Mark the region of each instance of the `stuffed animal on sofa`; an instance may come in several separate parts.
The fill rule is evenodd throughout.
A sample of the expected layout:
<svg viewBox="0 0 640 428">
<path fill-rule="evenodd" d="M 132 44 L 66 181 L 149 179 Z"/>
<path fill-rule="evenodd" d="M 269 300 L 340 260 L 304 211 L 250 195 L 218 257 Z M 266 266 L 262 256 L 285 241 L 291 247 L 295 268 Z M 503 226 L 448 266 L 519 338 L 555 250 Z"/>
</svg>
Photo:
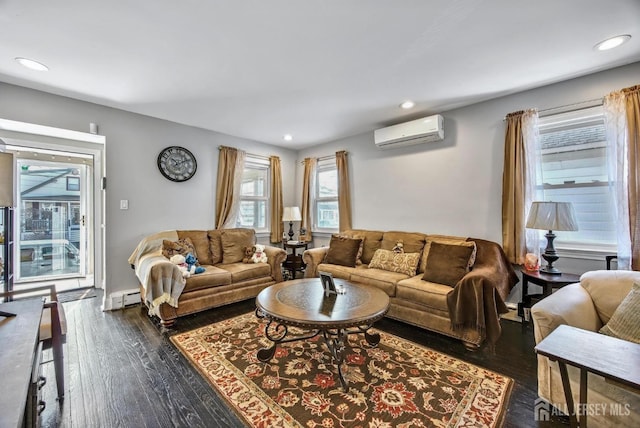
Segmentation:
<svg viewBox="0 0 640 428">
<path fill-rule="evenodd" d="M 404 247 L 403 242 L 404 241 L 400 240 L 398 241 L 397 241 L 395 246 L 393 247 L 392 251 L 397 254 L 401 254 L 404 253 Z"/>
<path fill-rule="evenodd" d="M 181 254 L 175 254 L 170 258 L 170 262 L 178 266 L 180 270 L 182 273 L 183 278 L 185 278 L 185 279 L 190 277 L 190 273 L 186 260 L 185 256 Z"/>
<path fill-rule="evenodd" d="M 253 254 L 250 260 L 254 263 L 267 263 L 268 259 L 267 256 L 264 251 L 265 250 L 265 246 L 261 244 L 255 244 L 253 247 Z"/>
<path fill-rule="evenodd" d="M 244 256 L 242 260 L 242 263 L 253 263 L 252 258 L 254 252 L 253 247 L 254 246 L 249 246 L 244 248 Z"/>
<path fill-rule="evenodd" d="M 190 254 L 189 252 L 185 258 L 185 262 L 187 265 L 188 270 L 190 274 L 198 274 L 203 272 L 206 270 L 203 267 L 198 265 L 198 261 L 196 257 L 191 253 Z"/>
</svg>

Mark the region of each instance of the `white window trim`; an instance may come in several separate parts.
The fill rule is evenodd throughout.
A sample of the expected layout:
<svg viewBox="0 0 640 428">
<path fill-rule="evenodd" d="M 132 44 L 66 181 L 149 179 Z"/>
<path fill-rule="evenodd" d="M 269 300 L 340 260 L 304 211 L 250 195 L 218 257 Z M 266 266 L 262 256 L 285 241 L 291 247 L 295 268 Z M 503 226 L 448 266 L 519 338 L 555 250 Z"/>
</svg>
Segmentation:
<svg viewBox="0 0 640 428">
<path fill-rule="evenodd" d="M 318 219 L 317 207 L 320 202 L 334 201 L 338 203 L 338 195 L 335 197 L 319 197 L 319 183 L 318 176 L 322 171 L 331 170 L 337 170 L 336 160 L 336 156 L 330 156 L 318 161 L 315 172 L 313 195 L 312 214 L 312 232 L 316 234 L 325 234 L 329 236 L 339 231 L 339 227 L 333 228 L 320 228 L 317 223 Z"/>
<path fill-rule="evenodd" d="M 246 156 L 244 168 L 262 169 L 267 171 L 267 176 L 265 182 L 265 196 L 245 196 L 241 195 L 241 201 L 265 201 L 266 205 L 265 222 L 265 228 L 254 228 L 257 236 L 260 237 L 267 235 L 268 237 L 270 234 L 270 223 L 271 214 L 270 210 L 271 200 L 271 185 L 269 177 L 270 177 L 270 164 L 269 160 L 259 156 L 248 154 Z"/>
</svg>

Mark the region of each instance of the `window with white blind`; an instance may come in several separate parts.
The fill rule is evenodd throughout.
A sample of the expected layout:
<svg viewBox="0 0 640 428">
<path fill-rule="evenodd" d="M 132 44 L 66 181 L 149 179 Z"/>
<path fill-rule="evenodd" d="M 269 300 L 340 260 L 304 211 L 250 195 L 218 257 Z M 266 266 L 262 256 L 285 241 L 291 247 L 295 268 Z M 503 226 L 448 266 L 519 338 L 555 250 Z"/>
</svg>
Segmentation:
<svg viewBox="0 0 640 428">
<path fill-rule="evenodd" d="M 338 185 L 337 168 L 334 156 L 329 159 L 319 161 L 316 170 L 316 182 L 314 212 L 314 231 L 337 231 L 339 227 L 338 192 Z"/>
<path fill-rule="evenodd" d="M 615 248 L 616 240 L 613 198 L 610 189 L 604 118 L 602 105 L 586 109 L 543 117 L 539 119 L 542 166 L 537 172 L 537 197 L 547 201 L 572 202 L 576 214 L 579 230 L 574 232 L 563 231 L 557 233 L 557 246 L 561 248 L 608 249 Z"/>
<path fill-rule="evenodd" d="M 241 189 L 241 195 L 240 210 L 237 222 L 237 227 L 252 228 L 259 232 L 267 232 L 269 229 L 269 200 L 270 196 L 269 175 L 269 165 L 268 160 L 263 160 L 259 158 L 251 158 L 247 156 L 243 173 Z"/>
</svg>

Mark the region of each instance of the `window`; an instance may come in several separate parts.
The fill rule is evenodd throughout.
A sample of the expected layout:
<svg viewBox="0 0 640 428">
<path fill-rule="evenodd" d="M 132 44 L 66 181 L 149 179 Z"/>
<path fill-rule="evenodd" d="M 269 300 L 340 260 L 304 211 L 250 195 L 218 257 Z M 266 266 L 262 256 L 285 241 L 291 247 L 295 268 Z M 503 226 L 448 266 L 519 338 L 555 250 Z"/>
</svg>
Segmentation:
<svg viewBox="0 0 640 428">
<path fill-rule="evenodd" d="M 537 196 L 542 200 L 572 203 L 576 214 L 579 230 L 574 232 L 559 232 L 557 241 L 559 246 L 594 249 L 615 247 L 616 241 L 614 206 L 609 180 L 606 136 L 602 106 L 543 117 L 539 121 L 542 167 L 537 174 Z"/>
<path fill-rule="evenodd" d="M 267 232 L 269 228 L 269 200 L 270 196 L 269 175 L 269 165 L 267 160 L 263 160 L 259 158 L 251 158 L 248 154 L 242 177 L 240 211 L 237 223 L 237 227 L 252 228 L 259 232 Z"/>
<path fill-rule="evenodd" d="M 331 231 L 337 230 L 339 226 L 338 193 L 338 184 L 337 169 L 334 156 L 331 159 L 319 161 L 317 167 L 314 211 L 315 209 L 315 218 L 314 225 L 316 230 L 320 231 L 324 230 Z"/>
</svg>

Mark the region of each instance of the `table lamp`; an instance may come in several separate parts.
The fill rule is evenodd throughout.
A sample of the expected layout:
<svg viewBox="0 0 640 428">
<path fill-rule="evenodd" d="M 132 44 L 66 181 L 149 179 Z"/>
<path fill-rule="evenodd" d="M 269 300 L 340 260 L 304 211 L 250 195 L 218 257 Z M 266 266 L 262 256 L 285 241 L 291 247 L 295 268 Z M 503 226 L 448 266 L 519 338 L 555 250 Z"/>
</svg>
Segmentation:
<svg viewBox="0 0 640 428">
<path fill-rule="evenodd" d="M 293 221 L 302 221 L 301 213 L 299 207 L 295 206 L 291 207 L 285 207 L 284 210 L 282 220 L 284 222 L 289 222 L 289 230 L 288 232 L 289 240 L 292 240 L 295 233 L 293 230 Z"/>
<path fill-rule="evenodd" d="M 578 225 L 572 204 L 568 202 L 544 202 L 533 202 L 529 214 L 526 225 L 527 228 L 545 230 L 549 231 L 544 235 L 547 239 L 547 245 L 542 256 L 546 261 L 547 265 L 539 270 L 539 272 L 556 275 L 563 273 L 552 264 L 559 259 L 553 243 L 556 236 L 552 230 L 567 231 L 578 231 Z"/>
</svg>

